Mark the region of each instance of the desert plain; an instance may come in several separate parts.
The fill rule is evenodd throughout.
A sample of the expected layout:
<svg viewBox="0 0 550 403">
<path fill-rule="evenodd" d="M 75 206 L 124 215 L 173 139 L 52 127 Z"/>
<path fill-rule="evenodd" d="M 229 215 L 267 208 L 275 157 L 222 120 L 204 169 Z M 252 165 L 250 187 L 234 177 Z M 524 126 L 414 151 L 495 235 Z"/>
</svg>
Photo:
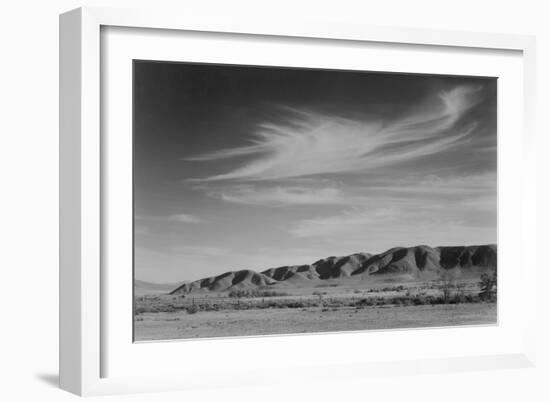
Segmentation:
<svg viewBox="0 0 550 403">
<path fill-rule="evenodd" d="M 134 342 L 144 341 L 221 337 L 416 328 L 454 326 L 491 325 L 497 323 L 496 272 L 496 245 L 483 245 L 466 247 L 434 248 L 423 246 L 407 248 L 395 248 L 378 255 L 363 253 L 322 259 L 310 265 L 286 266 L 258 272 L 247 270 L 230 271 L 217 276 L 179 284 L 164 285 L 136 282 L 134 293 Z"/>
</svg>

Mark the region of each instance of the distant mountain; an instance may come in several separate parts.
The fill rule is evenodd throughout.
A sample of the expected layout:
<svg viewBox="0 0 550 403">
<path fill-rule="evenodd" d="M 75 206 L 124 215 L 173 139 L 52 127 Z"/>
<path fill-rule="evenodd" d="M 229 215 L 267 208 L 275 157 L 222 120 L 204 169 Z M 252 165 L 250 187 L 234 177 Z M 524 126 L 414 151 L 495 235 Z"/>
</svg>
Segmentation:
<svg viewBox="0 0 550 403">
<path fill-rule="evenodd" d="M 229 291 L 235 289 L 248 289 L 271 285 L 306 285 L 311 283 L 344 278 L 363 280 L 373 279 L 377 276 L 407 275 L 410 279 L 437 278 L 446 273 L 451 269 L 456 273 L 477 275 L 481 272 L 497 269 L 497 245 L 431 247 L 422 245 L 413 247 L 396 247 L 380 254 L 360 253 L 338 257 L 334 256 L 319 260 L 309 265 L 284 266 L 270 269 L 260 272 L 249 270 L 230 271 L 217 276 L 206 278 L 191 282 L 186 282 L 173 290 L 170 294 L 178 294 L 199 291 Z"/>
<path fill-rule="evenodd" d="M 134 292 L 136 296 L 148 295 L 149 294 L 164 294 L 168 293 L 181 285 L 184 281 L 179 282 L 175 283 L 163 283 L 165 284 L 148 282 L 140 280 L 134 280 Z"/>
<path fill-rule="evenodd" d="M 222 291 L 232 289 L 246 289 L 273 284 L 275 284 L 277 281 L 261 273 L 250 270 L 241 270 L 239 271 L 230 271 L 214 277 L 210 277 L 191 282 L 185 283 L 171 292 L 171 294 L 178 294 L 201 290 L 210 291 Z"/>
</svg>

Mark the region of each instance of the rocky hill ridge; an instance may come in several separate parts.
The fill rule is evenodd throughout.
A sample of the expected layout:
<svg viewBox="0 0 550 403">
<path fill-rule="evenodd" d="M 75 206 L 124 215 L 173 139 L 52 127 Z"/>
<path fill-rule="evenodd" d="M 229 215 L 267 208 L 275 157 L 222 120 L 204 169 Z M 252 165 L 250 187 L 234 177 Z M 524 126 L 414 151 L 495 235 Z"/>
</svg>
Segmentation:
<svg viewBox="0 0 550 403">
<path fill-rule="evenodd" d="M 439 277 L 450 270 L 461 272 L 474 272 L 496 270 L 497 266 L 497 246 L 493 244 L 488 245 L 431 247 L 423 245 L 411 247 L 396 247 L 380 254 L 360 253 L 337 257 L 333 256 L 319 260 L 309 265 L 283 266 L 269 269 L 259 272 L 248 270 L 229 271 L 217 276 L 209 277 L 185 283 L 173 290 L 169 294 L 179 294 L 199 291 L 208 292 L 218 292 L 236 289 L 248 289 L 278 285 L 305 285 L 309 283 L 344 278 L 363 280 L 368 280 L 372 276 L 391 275 L 407 275 L 413 278 Z"/>
</svg>

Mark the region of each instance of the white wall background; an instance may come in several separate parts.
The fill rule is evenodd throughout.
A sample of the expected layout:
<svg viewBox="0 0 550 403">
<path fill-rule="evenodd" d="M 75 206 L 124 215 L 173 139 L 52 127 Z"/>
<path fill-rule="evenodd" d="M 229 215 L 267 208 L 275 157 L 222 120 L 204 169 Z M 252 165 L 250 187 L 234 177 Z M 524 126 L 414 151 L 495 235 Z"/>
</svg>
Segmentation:
<svg viewBox="0 0 550 403">
<path fill-rule="evenodd" d="M 550 13 L 544 1 L 443 0 L 321 1 L 294 0 L 248 1 L 244 0 L 216 1 L 129 1 L 13 0 L 0 3 L 0 39 L 2 54 L 0 66 L 0 191 L 0 271 L 0 400 L 7 402 L 29 401 L 54 402 L 76 401 L 76 397 L 57 389 L 58 323 L 58 229 L 58 14 L 81 5 L 94 5 L 114 7 L 177 7 L 184 13 L 214 13 L 230 17 L 234 13 L 254 15 L 267 13 L 274 19 L 299 19 L 308 16 L 330 20 L 350 21 L 368 24 L 534 34 L 538 41 L 538 95 L 539 221 L 538 244 L 541 275 L 537 278 L 542 292 L 550 280 L 548 260 L 544 259 L 549 215 L 545 207 L 550 205 L 548 186 L 550 161 L 546 155 L 550 145 L 548 120 L 550 81 Z M 395 377 L 377 377 L 345 383 L 268 388 L 235 389 L 92 398 L 99 401 L 148 402 L 274 402 L 315 401 L 319 402 L 350 401 L 411 401 L 415 402 L 514 401 L 537 402 L 550 401 L 550 393 L 547 386 L 550 379 L 550 335 L 548 298 L 540 296 L 539 366 L 534 369 L 436 375 L 415 375 Z"/>
</svg>

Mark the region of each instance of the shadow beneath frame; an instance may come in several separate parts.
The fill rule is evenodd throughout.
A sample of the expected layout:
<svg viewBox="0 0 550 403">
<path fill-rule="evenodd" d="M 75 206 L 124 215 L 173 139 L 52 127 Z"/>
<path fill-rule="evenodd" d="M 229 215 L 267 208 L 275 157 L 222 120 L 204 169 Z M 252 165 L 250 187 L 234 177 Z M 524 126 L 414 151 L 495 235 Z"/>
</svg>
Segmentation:
<svg viewBox="0 0 550 403">
<path fill-rule="evenodd" d="M 35 374 L 35 377 L 44 383 L 50 386 L 55 387 L 59 387 L 59 376 L 58 374 L 48 373 L 38 373 L 40 374 Z"/>
</svg>

